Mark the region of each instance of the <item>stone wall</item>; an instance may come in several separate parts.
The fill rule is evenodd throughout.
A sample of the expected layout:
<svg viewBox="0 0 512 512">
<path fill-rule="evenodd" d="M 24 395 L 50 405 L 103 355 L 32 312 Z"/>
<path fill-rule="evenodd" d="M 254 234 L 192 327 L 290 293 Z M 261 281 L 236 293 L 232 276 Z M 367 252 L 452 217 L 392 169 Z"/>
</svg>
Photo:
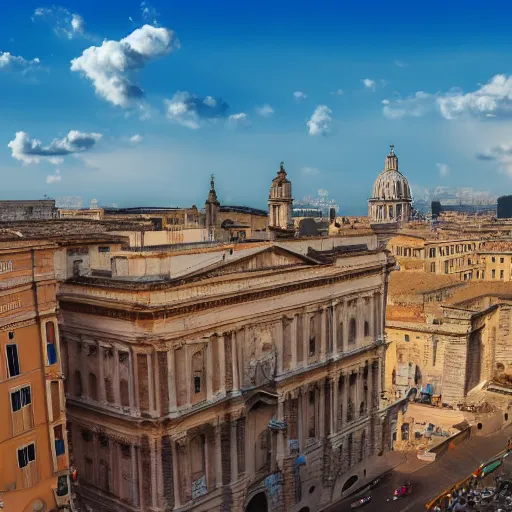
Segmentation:
<svg viewBox="0 0 512 512">
<path fill-rule="evenodd" d="M 7 222 L 33 220 L 45 220 L 57 218 L 58 212 L 54 200 L 29 200 L 27 201 L 0 201 L 0 222 Z"/>
</svg>

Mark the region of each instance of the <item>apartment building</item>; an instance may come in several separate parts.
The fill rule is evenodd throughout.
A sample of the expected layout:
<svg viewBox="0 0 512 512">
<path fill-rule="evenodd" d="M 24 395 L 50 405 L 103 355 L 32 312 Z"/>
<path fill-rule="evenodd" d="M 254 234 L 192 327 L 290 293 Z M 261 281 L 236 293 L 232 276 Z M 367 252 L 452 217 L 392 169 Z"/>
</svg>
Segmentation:
<svg viewBox="0 0 512 512">
<path fill-rule="evenodd" d="M 56 281 L 54 267 L 55 244 L 38 240 L 22 240 L 15 234 L 1 233 L 0 238 L 0 417 L 0 502 L 8 512 L 55 511 L 57 506 L 65 507 L 69 502 L 68 457 L 64 390 L 57 318 Z"/>
</svg>

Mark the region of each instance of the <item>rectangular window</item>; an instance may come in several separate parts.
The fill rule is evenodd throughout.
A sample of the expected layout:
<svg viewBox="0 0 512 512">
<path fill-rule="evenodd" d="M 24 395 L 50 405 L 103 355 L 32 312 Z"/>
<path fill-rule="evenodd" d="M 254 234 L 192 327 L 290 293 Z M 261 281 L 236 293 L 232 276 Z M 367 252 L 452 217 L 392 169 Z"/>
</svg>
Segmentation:
<svg viewBox="0 0 512 512">
<path fill-rule="evenodd" d="M 35 447 L 34 443 L 33 443 L 25 447 L 18 449 L 18 464 L 20 468 L 26 468 L 30 463 L 35 461 Z"/>
<path fill-rule="evenodd" d="M 492 263 L 495 263 L 496 261 L 496 259 L 493 255 L 491 259 Z"/>
<path fill-rule="evenodd" d="M 55 329 L 55 325 L 53 321 L 47 322 L 45 327 L 46 329 L 46 338 L 47 356 L 48 364 L 51 365 L 57 362 L 56 342 Z"/>
<path fill-rule="evenodd" d="M 99 253 L 110 253 L 110 248 L 109 246 L 105 246 L 103 247 L 99 247 L 98 250 Z"/>
<path fill-rule="evenodd" d="M 500 279 L 503 280 L 504 278 L 504 270 L 500 270 Z"/>
<path fill-rule="evenodd" d="M 502 256 L 500 259 L 500 263 L 504 264 L 502 263 L 504 263 L 504 259 Z"/>
<path fill-rule="evenodd" d="M 435 273 L 436 271 L 436 266 L 435 262 L 432 262 L 430 265 L 430 272 Z"/>
<path fill-rule="evenodd" d="M 429 256 L 431 257 L 435 257 L 436 255 L 436 248 L 434 247 L 435 248 L 430 248 L 429 251 Z"/>
<path fill-rule="evenodd" d="M 410 338 L 409 334 L 405 334 L 404 336 L 404 340 L 407 342 L 411 341 L 410 340 Z"/>
<path fill-rule="evenodd" d="M 7 360 L 8 376 L 12 377 L 16 376 L 20 374 L 20 367 L 18 353 L 18 349 L 16 344 L 8 344 L 6 347 L 7 356 Z"/>
<path fill-rule="evenodd" d="M 449 272 L 449 262 L 447 259 L 445 262 L 445 274 L 448 274 Z"/>
<path fill-rule="evenodd" d="M 495 277 L 496 272 L 495 269 L 493 269 L 491 275 L 492 275 L 492 279 L 495 279 L 496 275 Z"/>
<path fill-rule="evenodd" d="M 65 452 L 65 447 L 63 435 L 63 430 L 62 425 L 59 425 L 54 427 L 55 451 L 56 455 L 56 456 L 63 455 Z"/>
<path fill-rule="evenodd" d="M 31 397 L 31 390 L 30 386 L 26 386 L 11 392 L 12 425 L 13 436 L 33 428 L 33 421 Z"/>
</svg>

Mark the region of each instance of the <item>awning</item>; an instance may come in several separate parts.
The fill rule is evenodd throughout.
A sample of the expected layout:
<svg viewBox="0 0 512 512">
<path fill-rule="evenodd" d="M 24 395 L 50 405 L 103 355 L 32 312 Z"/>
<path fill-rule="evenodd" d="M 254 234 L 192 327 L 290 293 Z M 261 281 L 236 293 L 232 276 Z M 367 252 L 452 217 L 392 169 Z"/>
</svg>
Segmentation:
<svg viewBox="0 0 512 512">
<path fill-rule="evenodd" d="M 501 460 L 497 460 L 499 461 L 496 461 L 483 468 L 482 471 L 481 475 L 484 476 L 485 476 L 492 473 L 493 472 L 499 467 L 502 465 L 502 461 Z"/>
</svg>

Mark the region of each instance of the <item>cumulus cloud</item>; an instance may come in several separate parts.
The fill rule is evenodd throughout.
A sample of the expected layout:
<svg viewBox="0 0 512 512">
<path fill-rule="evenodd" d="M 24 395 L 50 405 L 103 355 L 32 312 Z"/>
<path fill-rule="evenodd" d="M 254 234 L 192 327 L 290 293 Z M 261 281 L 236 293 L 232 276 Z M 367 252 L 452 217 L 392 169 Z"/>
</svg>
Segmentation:
<svg viewBox="0 0 512 512">
<path fill-rule="evenodd" d="M 443 163 L 436 163 L 436 167 L 438 168 L 439 173 L 441 177 L 445 177 L 449 175 L 451 171 L 450 167 L 447 164 Z"/>
<path fill-rule="evenodd" d="M 168 119 L 191 129 L 199 129 L 206 121 L 213 121 L 221 118 L 226 117 L 229 106 L 225 101 L 209 96 L 203 97 L 199 97 L 188 92 L 177 91 L 170 100 L 164 100 L 166 107 L 166 114 Z"/>
<path fill-rule="evenodd" d="M 448 119 L 453 119 L 464 114 L 485 115 L 490 114 L 494 115 L 502 113 L 509 114 L 512 112 L 512 76 L 508 76 L 499 74 L 492 77 L 490 81 L 476 90 L 465 94 L 460 91 L 456 91 L 443 95 L 438 98 L 438 105 L 442 116 Z"/>
<path fill-rule="evenodd" d="M 30 137 L 26 132 L 21 131 L 16 133 L 15 138 L 7 144 L 11 150 L 12 157 L 20 161 L 24 164 L 36 164 L 40 163 L 41 159 L 46 160 L 52 163 L 61 163 L 63 156 L 79 153 L 91 150 L 97 142 L 101 139 L 102 135 L 98 133 L 87 133 L 71 130 L 65 137 L 53 139 L 49 145 L 44 146 L 41 141 Z"/>
<path fill-rule="evenodd" d="M 58 182 L 60 182 L 62 177 L 61 177 L 59 169 L 56 169 L 54 174 L 52 175 L 48 175 L 46 178 L 46 183 L 48 184 L 52 184 Z"/>
<path fill-rule="evenodd" d="M 251 121 L 249 119 L 247 114 L 245 113 L 238 113 L 231 115 L 228 117 L 228 121 L 229 125 L 236 128 L 240 128 L 247 127 L 251 125 Z"/>
<path fill-rule="evenodd" d="M 340 96 L 344 94 L 344 92 L 341 88 L 334 91 L 330 93 L 330 94 L 334 96 Z"/>
<path fill-rule="evenodd" d="M 297 91 L 293 93 L 293 95 L 296 101 L 301 101 L 306 100 L 308 96 L 304 92 L 298 91 Z"/>
<path fill-rule="evenodd" d="M 132 136 L 131 135 L 130 139 L 129 139 L 131 143 L 135 144 L 139 144 L 143 139 L 143 138 L 140 134 L 136 134 Z"/>
<path fill-rule="evenodd" d="M 300 173 L 305 176 L 315 176 L 320 174 L 320 170 L 316 168 L 312 167 L 305 166 L 300 169 Z"/>
<path fill-rule="evenodd" d="M 144 25 L 119 41 L 105 40 L 101 46 L 92 46 L 83 51 L 81 56 L 71 61 L 71 70 L 79 72 L 92 82 L 97 94 L 113 104 L 125 108 L 132 106 L 134 102 L 141 99 L 144 94 L 142 89 L 133 81 L 131 73 L 140 70 L 151 60 L 170 53 L 174 48 L 178 48 L 179 44 L 173 31 L 165 28 L 158 28 L 151 25 Z"/>
<path fill-rule="evenodd" d="M 440 92 L 433 94 L 420 91 L 405 99 L 399 99 L 388 103 L 384 110 L 384 116 L 395 118 L 409 115 L 420 116 L 435 108 L 441 116 L 448 120 L 471 116 L 492 118 L 499 115 L 512 115 L 512 76 L 499 74 L 492 77 L 487 84 L 481 85 L 474 91 L 465 93 L 459 89 L 454 88 L 447 92 Z"/>
<path fill-rule="evenodd" d="M 392 100 L 386 99 L 382 101 L 383 106 L 383 113 L 387 118 L 396 119 L 406 117 L 420 117 L 433 109 L 435 105 L 435 97 L 427 92 L 419 91 L 413 95 L 406 98 L 399 98 Z"/>
<path fill-rule="evenodd" d="M 325 135 L 329 133 L 331 128 L 332 120 L 332 110 L 328 106 L 324 105 L 320 105 L 316 107 L 316 108 L 311 118 L 307 123 L 309 130 L 309 134 L 314 136 L 317 135 Z"/>
<path fill-rule="evenodd" d="M 85 29 L 85 19 L 80 15 L 75 13 L 71 13 L 67 8 L 59 6 L 54 6 L 50 8 L 36 8 L 32 20 L 40 19 L 52 23 L 54 32 L 60 37 L 71 39 L 79 37 L 83 37 L 90 38 Z"/>
<path fill-rule="evenodd" d="M 266 104 L 264 105 L 256 108 L 256 110 L 257 114 L 263 117 L 269 117 L 274 114 L 274 110 L 270 105 Z"/>
<path fill-rule="evenodd" d="M 376 83 L 374 80 L 367 78 L 361 80 L 363 84 L 364 87 L 373 91 L 376 89 Z"/>
<path fill-rule="evenodd" d="M 17 72 L 23 74 L 39 69 L 40 69 L 40 62 L 39 58 L 35 58 L 31 60 L 28 60 L 20 56 L 15 56 L 8 52 L 4 52 L 0 51 L 0 71 L 9 72 Z"/>
</svg>

